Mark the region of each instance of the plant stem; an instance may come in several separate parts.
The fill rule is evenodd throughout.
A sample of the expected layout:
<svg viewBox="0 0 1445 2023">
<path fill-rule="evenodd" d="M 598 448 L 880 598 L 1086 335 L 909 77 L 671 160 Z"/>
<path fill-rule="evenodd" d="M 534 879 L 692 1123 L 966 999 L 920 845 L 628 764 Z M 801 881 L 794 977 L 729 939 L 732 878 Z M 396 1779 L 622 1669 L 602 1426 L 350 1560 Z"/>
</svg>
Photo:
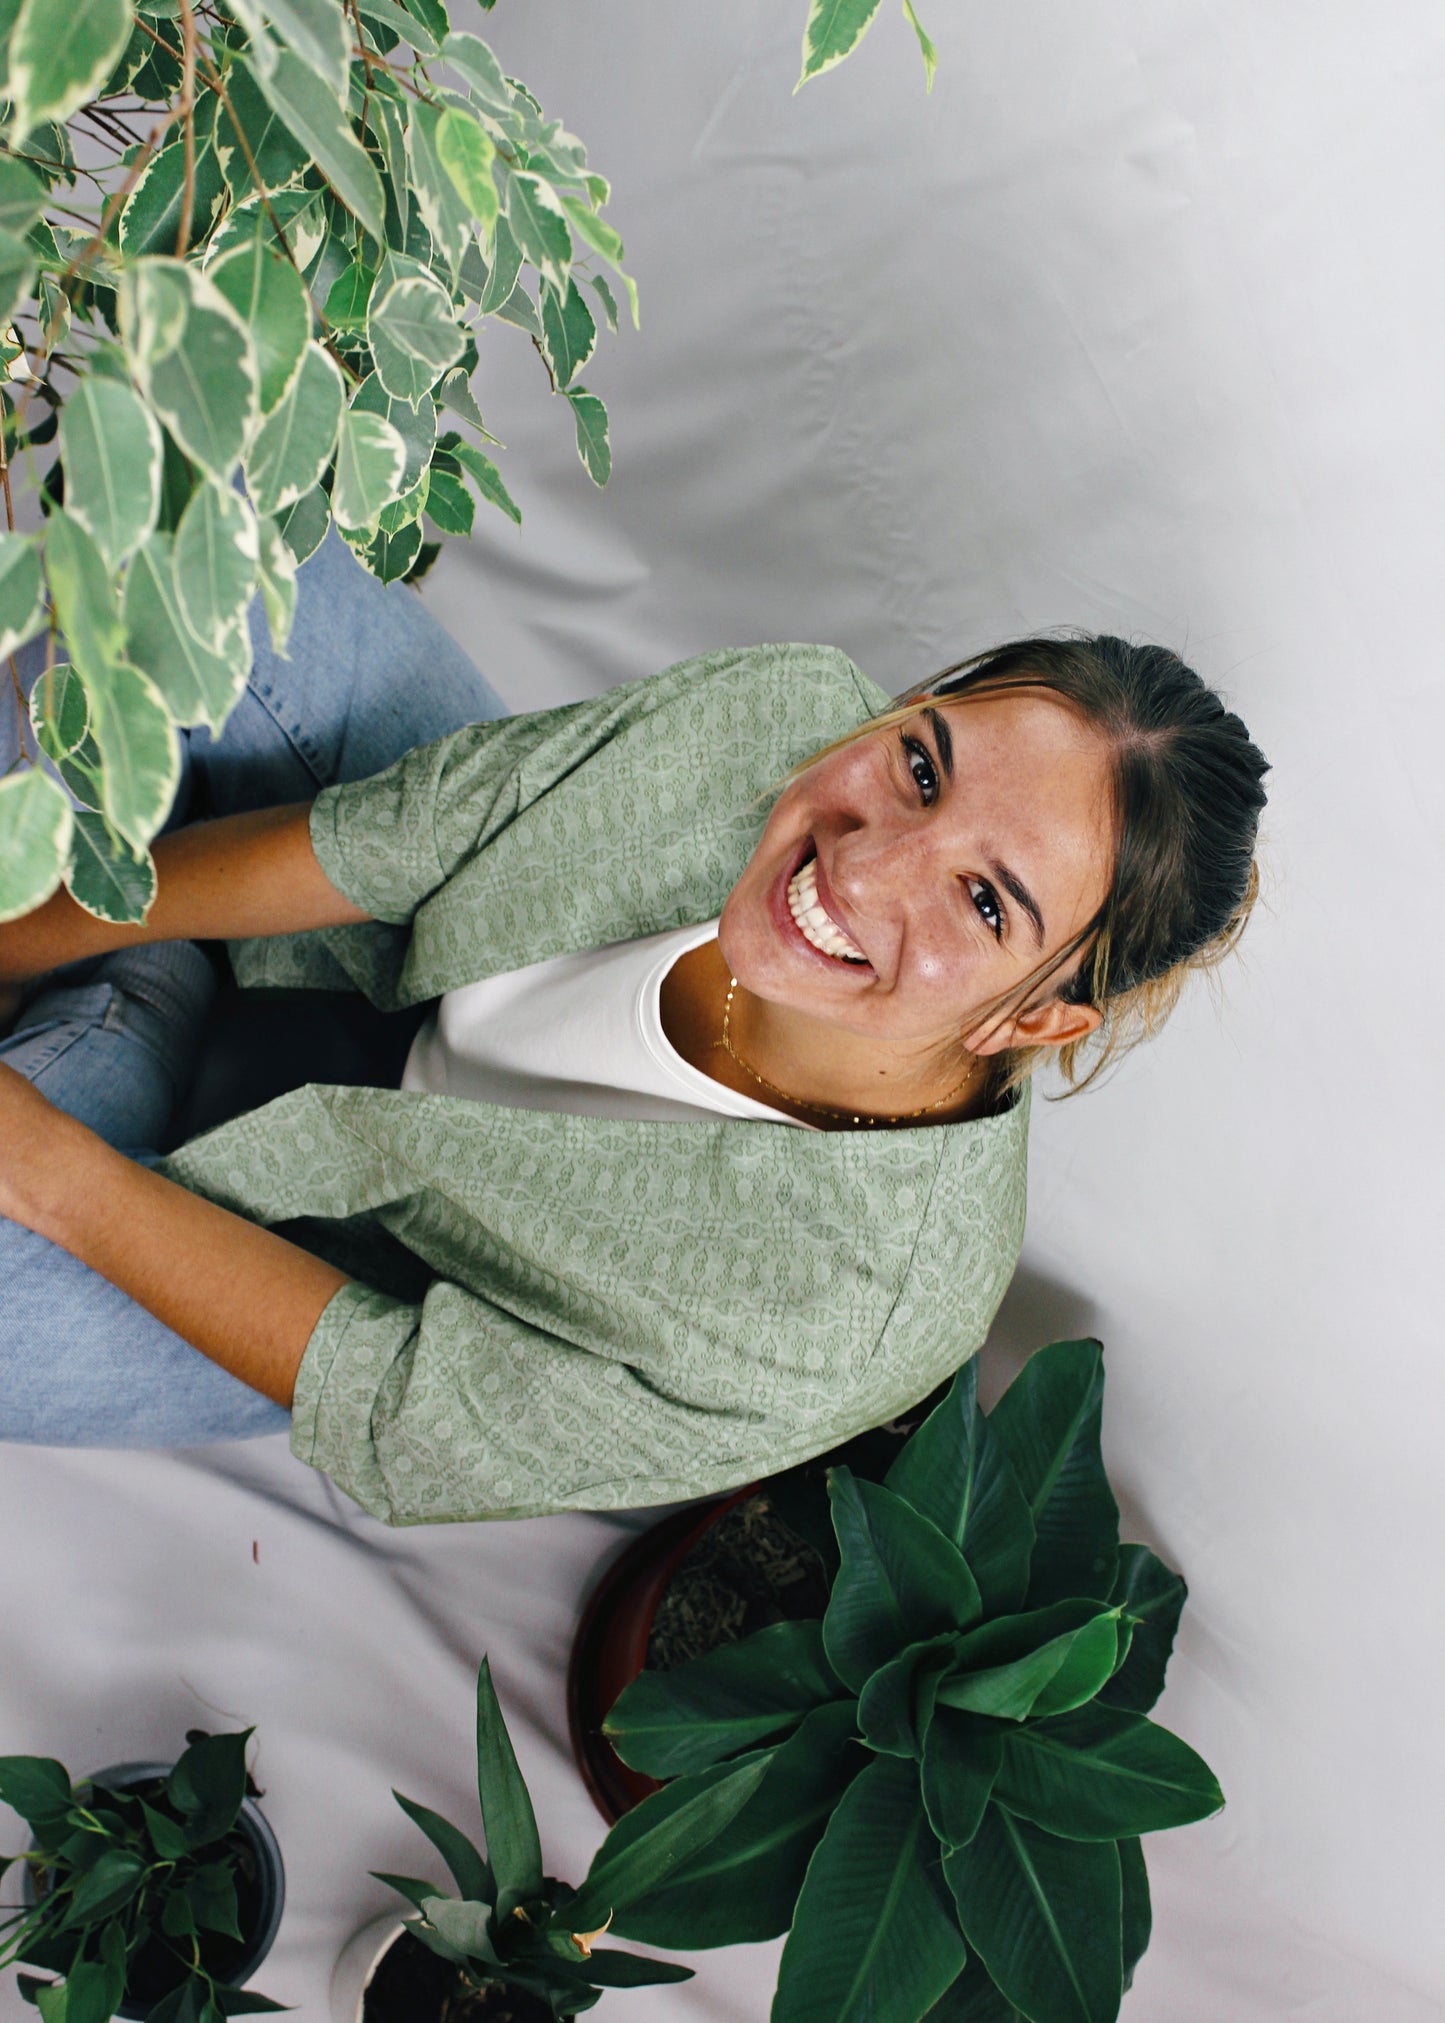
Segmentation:
<svg viewBox="0 0 1445 2023">
<path fill-rule="evenodd" d="M 176 258 L 184 258 L 189 244 L 195 197 L 195 89 L 197 50 L 197 30 L 192 0 L 179 0 L 183 41 L 183 77 L 180 107 L 184 117 L 184 180 L 176 250 Z"/>
</svg>

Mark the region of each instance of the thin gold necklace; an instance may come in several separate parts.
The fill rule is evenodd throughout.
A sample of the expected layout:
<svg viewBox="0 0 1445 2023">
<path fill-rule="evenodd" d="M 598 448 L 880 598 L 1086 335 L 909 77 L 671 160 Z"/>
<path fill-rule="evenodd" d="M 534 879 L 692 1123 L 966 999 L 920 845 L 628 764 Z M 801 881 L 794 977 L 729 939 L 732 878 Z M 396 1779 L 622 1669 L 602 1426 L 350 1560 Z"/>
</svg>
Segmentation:
<svg viewBox="0 0 1445 2023">
<path fill-rule="evenodd" d="M 819 1105 L 792 1095 L 760 1074 L 744 1060 L 733 1043 L 730 1033 L 730 1021 L 734 995 L 738 985 L 737 977 L 731 977 L 723 1014 L 721 1043 L 725 1051 L 752 1080 L 786 1102 L 814 1113 L 873 1128 L 881 1124 L 897 1124 L 945 1108 L 959 1097 L 977 1073 L 981 1061 L 976 1057 L 962 1080 L 941 1099 L 913 1111 L 882 1117 Z"/>
</svg>

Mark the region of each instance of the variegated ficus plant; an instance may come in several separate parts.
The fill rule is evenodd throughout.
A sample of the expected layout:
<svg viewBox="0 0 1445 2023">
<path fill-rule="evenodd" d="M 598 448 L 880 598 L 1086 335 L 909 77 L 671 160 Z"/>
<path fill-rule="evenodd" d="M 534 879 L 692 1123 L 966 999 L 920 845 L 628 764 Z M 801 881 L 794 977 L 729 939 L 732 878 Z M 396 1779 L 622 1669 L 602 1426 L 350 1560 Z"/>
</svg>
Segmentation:
<svg viewBox="0 0 1445 2023">
<path fill-rule="evenodd" d="M 1101 1463 L 1102 1355 L 1097 1342 L 1062 1342 L 1037 1352 L 988 1416 L 978 1408 L 973 1363 L 901 1450 L 882 1484 L 835 1468 L 828 1479 L 837 1568 L 823 1620 L 781 1623 L 666 1672 L 645 1672 L 621 1696 L 606 1725 L 617 1751 L 635 1768 L 669 1782 L 613 1827 L 565 1919 L 587 1925 L 613 1912 L 616 1932 L 662 1946 L 706 1947 L 788 1933 L 771 2017 L 785 2023 L 1111 2023 L 1149 1937 L 1151 1909 L 1140 1835 L 1204 1818 L 1223 1803 L 1214 1775 L 1191 1747 L 1146 1717 L 1159 1695 L 1185 1596 L 1184 1582 L 1143 1545 L 1119 1545 L 1118 1512 Z"/>
<path fill-rule="evenodd" d="M 247 607 L 262 592 L 274 645 L 284 651 L 295 603 L 295 574 L 332 524 L 383 581 L 419 576 L 444 535 L 469 533 L 479 498 L 520 522 L 471 385 L 483 327 L 493 319 L 524 331 L 568 405 L 583 466 L 599 486 L 611 471 L 607 409 L 582 380 L 602 322 L 618 327 L 617 285 L 638 314 L 619 234 L 603 214 L 610 192 L 580 143 L 455 15 L 491 9 L 484 0 L 0 0 L 0 495 L 0 666 L 18 723 L 0 749 L 18 753 L 0 783 L 0 920 L 28 912 L 64 880 L 80 904 L 109 920 L 140 920 L 155 890 L 148 846 L 167 814 L 178 778 L 177 726 L 222 726 L 250 671 Z M 847 57 L 872 21 L 881 0 L 811 0 L 800 84 Z M 13 655 L 42 632 L 50 639 L 44 671 L 26 696 Z M 22 480 L 39 494 L 40 515 L 15 510 Z M 934 52 L 906 1 L 932 80 Z"/>
</svg>

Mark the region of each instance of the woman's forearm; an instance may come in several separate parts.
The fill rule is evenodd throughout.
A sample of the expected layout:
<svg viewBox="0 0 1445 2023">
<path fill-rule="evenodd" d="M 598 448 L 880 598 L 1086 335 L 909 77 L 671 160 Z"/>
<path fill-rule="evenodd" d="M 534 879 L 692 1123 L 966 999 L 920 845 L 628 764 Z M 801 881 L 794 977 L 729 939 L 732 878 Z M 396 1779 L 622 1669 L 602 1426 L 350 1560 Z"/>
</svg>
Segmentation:
<svg viewBox="0 0 1445 2023">
<path fill-rule="evenodd" d="M 298 804 L 200 822 L 160 837 L 152 848 L 157 870 L 157 895 L 143 924 L 121 926 L 99 920 L 79 906 L 63 888 L 30 914 L 0 926 L 0 984 L 26 980 L 66 963 L 138 943 L 182 939 L 226 939 L 279 934 L 362 921 L 369 917 L 340 894 L 323 873 L 310 842 L 308 804 Z"/>
<path fill-rule="evenodd" d="M 0 1064 L 0 1212 L 48 1238 L 105 1277 L 195 1348 L 283 1406 L 291 1406 L 299 1361 L 325 1306 L 348 1281 L 345 1275 L 297 1246 L 203 1199 L 113 1150 L 89 1130 L 53 1107 L 12 1070 Z"/>
</svg>

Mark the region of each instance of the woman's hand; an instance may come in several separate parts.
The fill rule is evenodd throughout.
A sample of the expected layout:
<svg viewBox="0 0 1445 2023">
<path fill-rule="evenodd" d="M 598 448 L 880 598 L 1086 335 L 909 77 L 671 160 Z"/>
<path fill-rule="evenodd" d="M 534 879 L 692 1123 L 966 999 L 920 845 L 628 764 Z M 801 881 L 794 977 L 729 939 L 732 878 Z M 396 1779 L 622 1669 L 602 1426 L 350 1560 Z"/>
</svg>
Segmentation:
<svg viewBox="0 0 1445 2023">
<path fill-rule="evenodd" d="M 39 1233 L 101 1274 L 187 1342 L 249 1384 L 289 1408 L 299 1363 L 321 1314 L 348 1278 L 316 1257 L 125 1157 L 46 1099 L 19 1073 L 0 1062 L 0 1214 Z"/>
</svg>

